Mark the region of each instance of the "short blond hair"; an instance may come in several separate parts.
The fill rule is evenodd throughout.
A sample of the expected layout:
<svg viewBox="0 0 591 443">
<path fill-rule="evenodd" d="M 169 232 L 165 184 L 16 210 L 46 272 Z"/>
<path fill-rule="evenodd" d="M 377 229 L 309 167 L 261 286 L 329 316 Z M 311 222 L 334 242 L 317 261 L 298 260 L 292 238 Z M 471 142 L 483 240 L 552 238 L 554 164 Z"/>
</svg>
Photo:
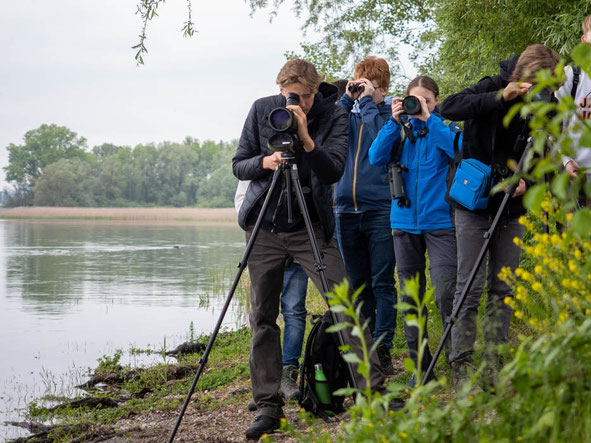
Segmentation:
<svg viewBox="0 0 591 443">
<path fill-rule="evenodd" d="M 309 88 L 313 93 L 317 92 L 320 84 L 324 79 L 324 75 L 319 74 L 313 64 L 303 59 L 291 59 L 281 69 L 277 77 L 276 82 L 280 87 L 284 87 L 290 84 L 299 83 Z"/>
<path fill-rule="evenodd" d="M 583 20 L 582 25 L 583 34 L 588 34 L 586 33 L 591 32 L 591 15 L 589 15 Z"/>
</svg>

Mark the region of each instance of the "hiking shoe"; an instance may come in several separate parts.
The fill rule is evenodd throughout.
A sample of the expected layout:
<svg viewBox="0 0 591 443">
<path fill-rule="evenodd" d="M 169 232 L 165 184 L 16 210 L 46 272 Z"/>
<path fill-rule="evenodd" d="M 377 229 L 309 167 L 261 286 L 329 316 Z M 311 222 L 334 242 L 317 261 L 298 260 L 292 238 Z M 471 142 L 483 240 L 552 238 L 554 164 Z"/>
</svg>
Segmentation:
<svg viewBox="0 0 591 443">
<path fill-rule="evenodd" d="M 298 368 L 293 365 L 283 366 L 280 387 L 282 393 L 287 400 L 294 400 L 298 399 L 300 394 L 298 384 L 297 386 Z"/>
<path fill-rule="evenodd" d="M 280 421 L 279 419 L 264 415 L 262 415 L 257 417 L 254 423 L 250 427 L 246 429 L 245 434 L 246 438 L 251 439 L 258 439 L 264 434 L 268 434 L 274 432 L 280 428 Z"/>
<path fill-rule="evenodd" d="M 396 398 L 393 399 L 389 401 L 388 410 L 396 412 L 401 410 L 405 407 L 405 403 L 402 399 Z"/>
<path fill-rule="evenodd" d="M 377 354 L 383 371 L 385 375 L 394 375 L 394 370 L 390 353 L 390 349 L 383 345 L 379 345 L 377 348 Z"/>
<path fill-rule="evenodd" d="M 466 362 L 452 362 L 452 369 L 453 373 L 452 378 L 452 387 L 453 391 L 457 394 L 467 382 L 469 382 L 474 371 L 473 367 L 470 363 Z"/>
<path fill-rule="evenodd" d="M 254 399 L 251 398 L 247 406 L 247 409 L 252 412 L 252 411 L 256 411 L 257 409 L 256 403 L 255 403 Z"/>
</svg>

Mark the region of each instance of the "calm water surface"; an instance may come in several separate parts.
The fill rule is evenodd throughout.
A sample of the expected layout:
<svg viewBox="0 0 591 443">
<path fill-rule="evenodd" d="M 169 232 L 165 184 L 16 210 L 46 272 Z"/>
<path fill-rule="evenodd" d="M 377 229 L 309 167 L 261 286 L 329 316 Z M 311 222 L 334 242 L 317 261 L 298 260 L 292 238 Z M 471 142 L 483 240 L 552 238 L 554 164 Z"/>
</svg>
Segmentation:
<svg viewBox="0 0 591 443">
<path fill-rule="evenodd" d="M 169 350 L 189 338 L 191 321 L 196 334 L 212 332 L 244 249 L 244 234 L 238 227 L 216 226 L 112 224 L 81 221 L 75 222 L 13 221 L 0 220 L 0 317 L 2 356 L 0 360 L 0 440 L 27 433 L 3 423 L 7 420 L 19 420 L 26 402 L 44 395 L 77 394 L 73 386 L 85 380 L 89 367 L 96 366 L 98 358 L 122 348 L 125 362 L 140 364 L 148 362 L 146 357 L 132 357 L 129 352 L 130 346 L 160 350 L 165 342 Z M 237 294 L 225 319 L 225 326 L 232 329 L 245 323 L 244 299 Z M 162 356 L 156 355 L 150 359 L 162 361 Z"/>
</svg>

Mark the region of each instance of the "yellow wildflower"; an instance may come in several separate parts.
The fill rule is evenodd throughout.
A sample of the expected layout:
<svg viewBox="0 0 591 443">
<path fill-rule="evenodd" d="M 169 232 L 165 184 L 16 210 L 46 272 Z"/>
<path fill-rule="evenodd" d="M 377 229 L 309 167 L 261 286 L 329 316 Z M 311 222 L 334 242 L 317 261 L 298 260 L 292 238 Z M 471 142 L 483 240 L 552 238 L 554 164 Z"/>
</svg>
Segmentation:
<svg viewBox="0 0 591 443">
<path fill-rule="evenodd" d="M 532 289 L 537 292 L 541 292 L 543 288 L 543 286 L 537 281 L 532 284 Z"/>
<path fill-rule="evenodd" d="M 569 270 L 572 272 L 575 272 L 577 270 L 577 266 L 574 260 L 569 260 L 568 263 Z"/>
<path fill-rule="evenodd" d="M 540 274 L 541 274 L 543 269 L 541 265 L 536 265 L 534 269 L 534 272 L 539 275 Z"/>
</svg>

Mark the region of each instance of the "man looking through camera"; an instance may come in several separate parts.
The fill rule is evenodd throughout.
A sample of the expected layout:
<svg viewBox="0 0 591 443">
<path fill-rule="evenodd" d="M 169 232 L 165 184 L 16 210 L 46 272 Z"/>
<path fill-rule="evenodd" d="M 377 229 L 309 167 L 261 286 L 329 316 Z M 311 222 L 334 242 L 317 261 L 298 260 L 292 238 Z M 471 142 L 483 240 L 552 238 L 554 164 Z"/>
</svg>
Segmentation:
<svg viewBox="0 0 591 443">
<path fill-rule="evenodd" d="M 334 104 L 338 88 L 325 83 L 312 64 L 303 60 L 295 59 L 287 62 L 276 77 L 281 94 L 256 100 L 246 120 L 233 162 L 233 173 L 239 180 L 251 180 L 239 213 L 239 224 L 246 232 L 247 242 L 253 233 L 253 227 L 261 212 L 263 201 L 270 187 L 274 171 L 283 161 L 281 154 L 268 149 L 268 141 L 275 133 L 266 120 L 271 110 L 285 105 L 287 96 L 291 93 L 299 95 L 299 105 L 289 107 L 297 121 L 297 132 L 301 145 L 294 153 L 305 201 L 326 269 L 326 276 L 330 287 L 342 282 L 346 275 L 340 255 L 332 240 L 334 225 L 330 185 L 341 177 L 347 152 L 347 114 Z M 304 220 L 294 195 L 287 195 L 286 186 L 277 186 L 270 197 L 269 204 L 261 220 L 261 228 L 253 245 L 248 262 L 251 285 L 250 297 L 251 309 L 249 320 L 253 333 L 250 356 L 250 372 L 253 396 L 259 414 L 254 424 L 246 430 L 246 438 L 256 438 L 279 428 L 284 403 L 278 393 L 282 370 L 280 330 L 276 322 L 279 311 L 279 301 L 286 258 L 291 257 L 298 261 L 318 288 L 322 291 L 320 276 L 315 267 L 315 262 Z M 376 357 L 372 357 L 370 376 L 372 389 L 383 391 L 384 377 Z M 293 220 L 288 219 L 287 202 L 289 198 L 293 203 Z M 348 344 L 355 342 L 346 329 L 342 334 Z M 364 386 L 363 378 L 356 380 L 360 387 Z"/>
</svg>

